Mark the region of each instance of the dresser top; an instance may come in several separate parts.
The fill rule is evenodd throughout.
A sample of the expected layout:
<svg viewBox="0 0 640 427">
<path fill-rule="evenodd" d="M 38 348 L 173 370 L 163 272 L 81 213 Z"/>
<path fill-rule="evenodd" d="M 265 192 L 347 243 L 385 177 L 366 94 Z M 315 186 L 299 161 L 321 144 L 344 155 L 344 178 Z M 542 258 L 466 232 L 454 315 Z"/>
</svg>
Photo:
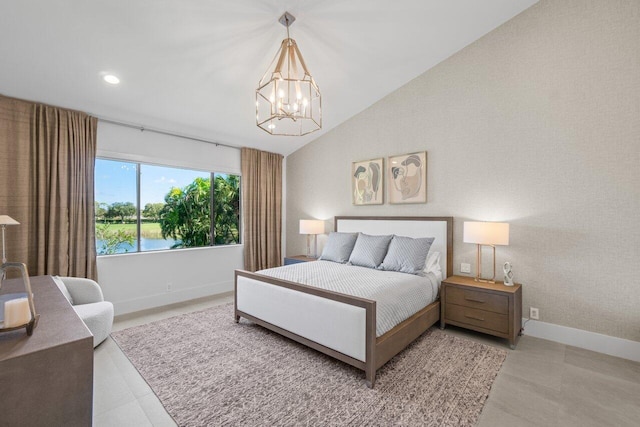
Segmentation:
<svg viewBox="0 0 640 427">
<path fill-rule="evenodd" d="M 0 362 L 50 348 L 86 339 L 93 340 L 92 335 L 88 329 L 56 285 L 51 276 L 36 276 L 30 278 L 36 313 L 40 315 L 38 323 L 34 329 L 32 336 L 28 337 L 25 328 L 13 331 L 0 333 Z M 10 279 L 3 281 L 0 291 L 1 294 L 25 292 L 22 279 Z"/>
</svg>

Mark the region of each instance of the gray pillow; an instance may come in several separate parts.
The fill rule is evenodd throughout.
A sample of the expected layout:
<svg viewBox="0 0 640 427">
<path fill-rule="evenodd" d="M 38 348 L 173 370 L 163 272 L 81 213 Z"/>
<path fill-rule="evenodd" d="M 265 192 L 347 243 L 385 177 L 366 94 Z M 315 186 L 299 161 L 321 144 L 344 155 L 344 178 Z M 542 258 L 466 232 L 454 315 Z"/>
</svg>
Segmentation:
<svg viewBox="0 0 640 427">
<path fill-rule="evenodd" d="M 354 247 L 349 259 L 349 263 L 353 265 L 373 268 L 377 268 L 382 262 L 386 255 L 389 244 L 393 237 L 393 235 L 377 235 L 375 236 L 359 233 Z"/>
<path fill-rule="evenodd" d="M 319 259 L 322 260 L 331 261 L 341 263 L 346 263 L 349 259 L 357 238 L 357 234 L 353 233 L 349 233 L 331 232 L 325 245 L 322 253 Z"/>
<path fill-rule="evenodd" d="M 394 236 L 390 244 L 386 255 L 379 269 L 390 271 L 395 271 L 418 275 L 422 273 L 425 265 L 427 255 L 432 244 L 435 238 L 413 238 L 401 236 Z"/>
</svg>

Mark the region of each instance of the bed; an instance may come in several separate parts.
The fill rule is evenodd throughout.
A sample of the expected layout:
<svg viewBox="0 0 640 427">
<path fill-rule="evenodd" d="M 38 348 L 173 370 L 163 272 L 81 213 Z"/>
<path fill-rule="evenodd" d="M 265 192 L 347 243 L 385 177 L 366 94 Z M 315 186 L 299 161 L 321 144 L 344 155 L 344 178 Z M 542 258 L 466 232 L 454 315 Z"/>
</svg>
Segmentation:
<svg viewBox="0 0 640 427">
<path fill-rule="evenodd" d="M 377 370 L 440 319 L 440 303 L 436 293 L 436 299 L 393 327 L 379 327 L 380 317 L 386 318 L 391 311 L 380 303 L 381 312 L 378 313 L 378 302 L 372 298 L 367 298 L 305 284 L 305 277 L 321 265 L 294 265 L 253 273 L 241 270 L 235 271 L 235 286 L 234 311 L 236 323 L 242 317 L 259 325 L 365 371 L 366 386 L 373 387 Z M 452 275 L 452 259 L 453 245 L 451 217 L 352 217 L 340 216 L 335 218 L 334 231 L 352 233 L 360 232 L 370 235 L 395 235 L 415 238 L 434 237 L 430 252 L 441 253 L 439 263 L 442 279 Z M 370 283 L 366 271 L 359 272 L 361 267 L 333 265 L 325 275 L 339 274 L 339 268 L 352 268 L 350 277 L 367 278 L 361 283 Z M 316 261 L 308 264 L 322 263 L 333 264 L 327 261 Z M 286 280 L 291 277 L 299 277 L 304 280 Z M 402 276 L 413 276 L 405 273 L 395 273 Z"/>
</svg>

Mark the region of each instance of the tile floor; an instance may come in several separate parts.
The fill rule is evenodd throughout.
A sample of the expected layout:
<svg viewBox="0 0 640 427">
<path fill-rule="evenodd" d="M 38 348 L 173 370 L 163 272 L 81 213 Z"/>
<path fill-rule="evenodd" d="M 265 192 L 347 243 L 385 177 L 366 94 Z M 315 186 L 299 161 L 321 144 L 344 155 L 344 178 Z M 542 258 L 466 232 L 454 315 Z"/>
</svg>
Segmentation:
<svg viewBox="0 0 640 427">
<path fill-rule="evenodd" d="M 446 332 L 507 349 L 509 353 L 495 381 L 478 423 L 480 427 L 519 426 L 640 426 L 640 364 L 626 360 L 527 336 L 521 338 L 515 350 L 509 350 L 506 341 L 447 326 Z M 94 423 L 95 427 L 110 426 L 176 426 L 155 395 L 110 337 L 95 350 L 94 365 Z M 233 301 L 231 293 L 220 296 L 206 298 L 118 317 L 114 323 L 114 331 Z"/>
</svg>

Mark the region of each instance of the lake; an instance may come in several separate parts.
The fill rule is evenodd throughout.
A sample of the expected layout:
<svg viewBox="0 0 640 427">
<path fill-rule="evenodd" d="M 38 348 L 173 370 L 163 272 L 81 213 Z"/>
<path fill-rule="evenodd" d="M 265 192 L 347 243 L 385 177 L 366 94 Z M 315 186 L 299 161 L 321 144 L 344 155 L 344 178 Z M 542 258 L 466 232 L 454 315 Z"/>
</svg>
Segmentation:
<svg viewBox="0 0 640 427">
<path fill-rule="evenodd" d="M 162 250 L 170 249 L 177 241 L 172 239 L 163 239 L 141 238 L 141 251 L 143 252 L 147 251 Z M 127 253 L 136 252 L 136 245 L 122 244 L 116 253 Z M 96 250 L 98 251 L 98 255 L 100 255 L 100 248 L 102 244 L 102 240 L 96 240 Z"/>
</svg>

